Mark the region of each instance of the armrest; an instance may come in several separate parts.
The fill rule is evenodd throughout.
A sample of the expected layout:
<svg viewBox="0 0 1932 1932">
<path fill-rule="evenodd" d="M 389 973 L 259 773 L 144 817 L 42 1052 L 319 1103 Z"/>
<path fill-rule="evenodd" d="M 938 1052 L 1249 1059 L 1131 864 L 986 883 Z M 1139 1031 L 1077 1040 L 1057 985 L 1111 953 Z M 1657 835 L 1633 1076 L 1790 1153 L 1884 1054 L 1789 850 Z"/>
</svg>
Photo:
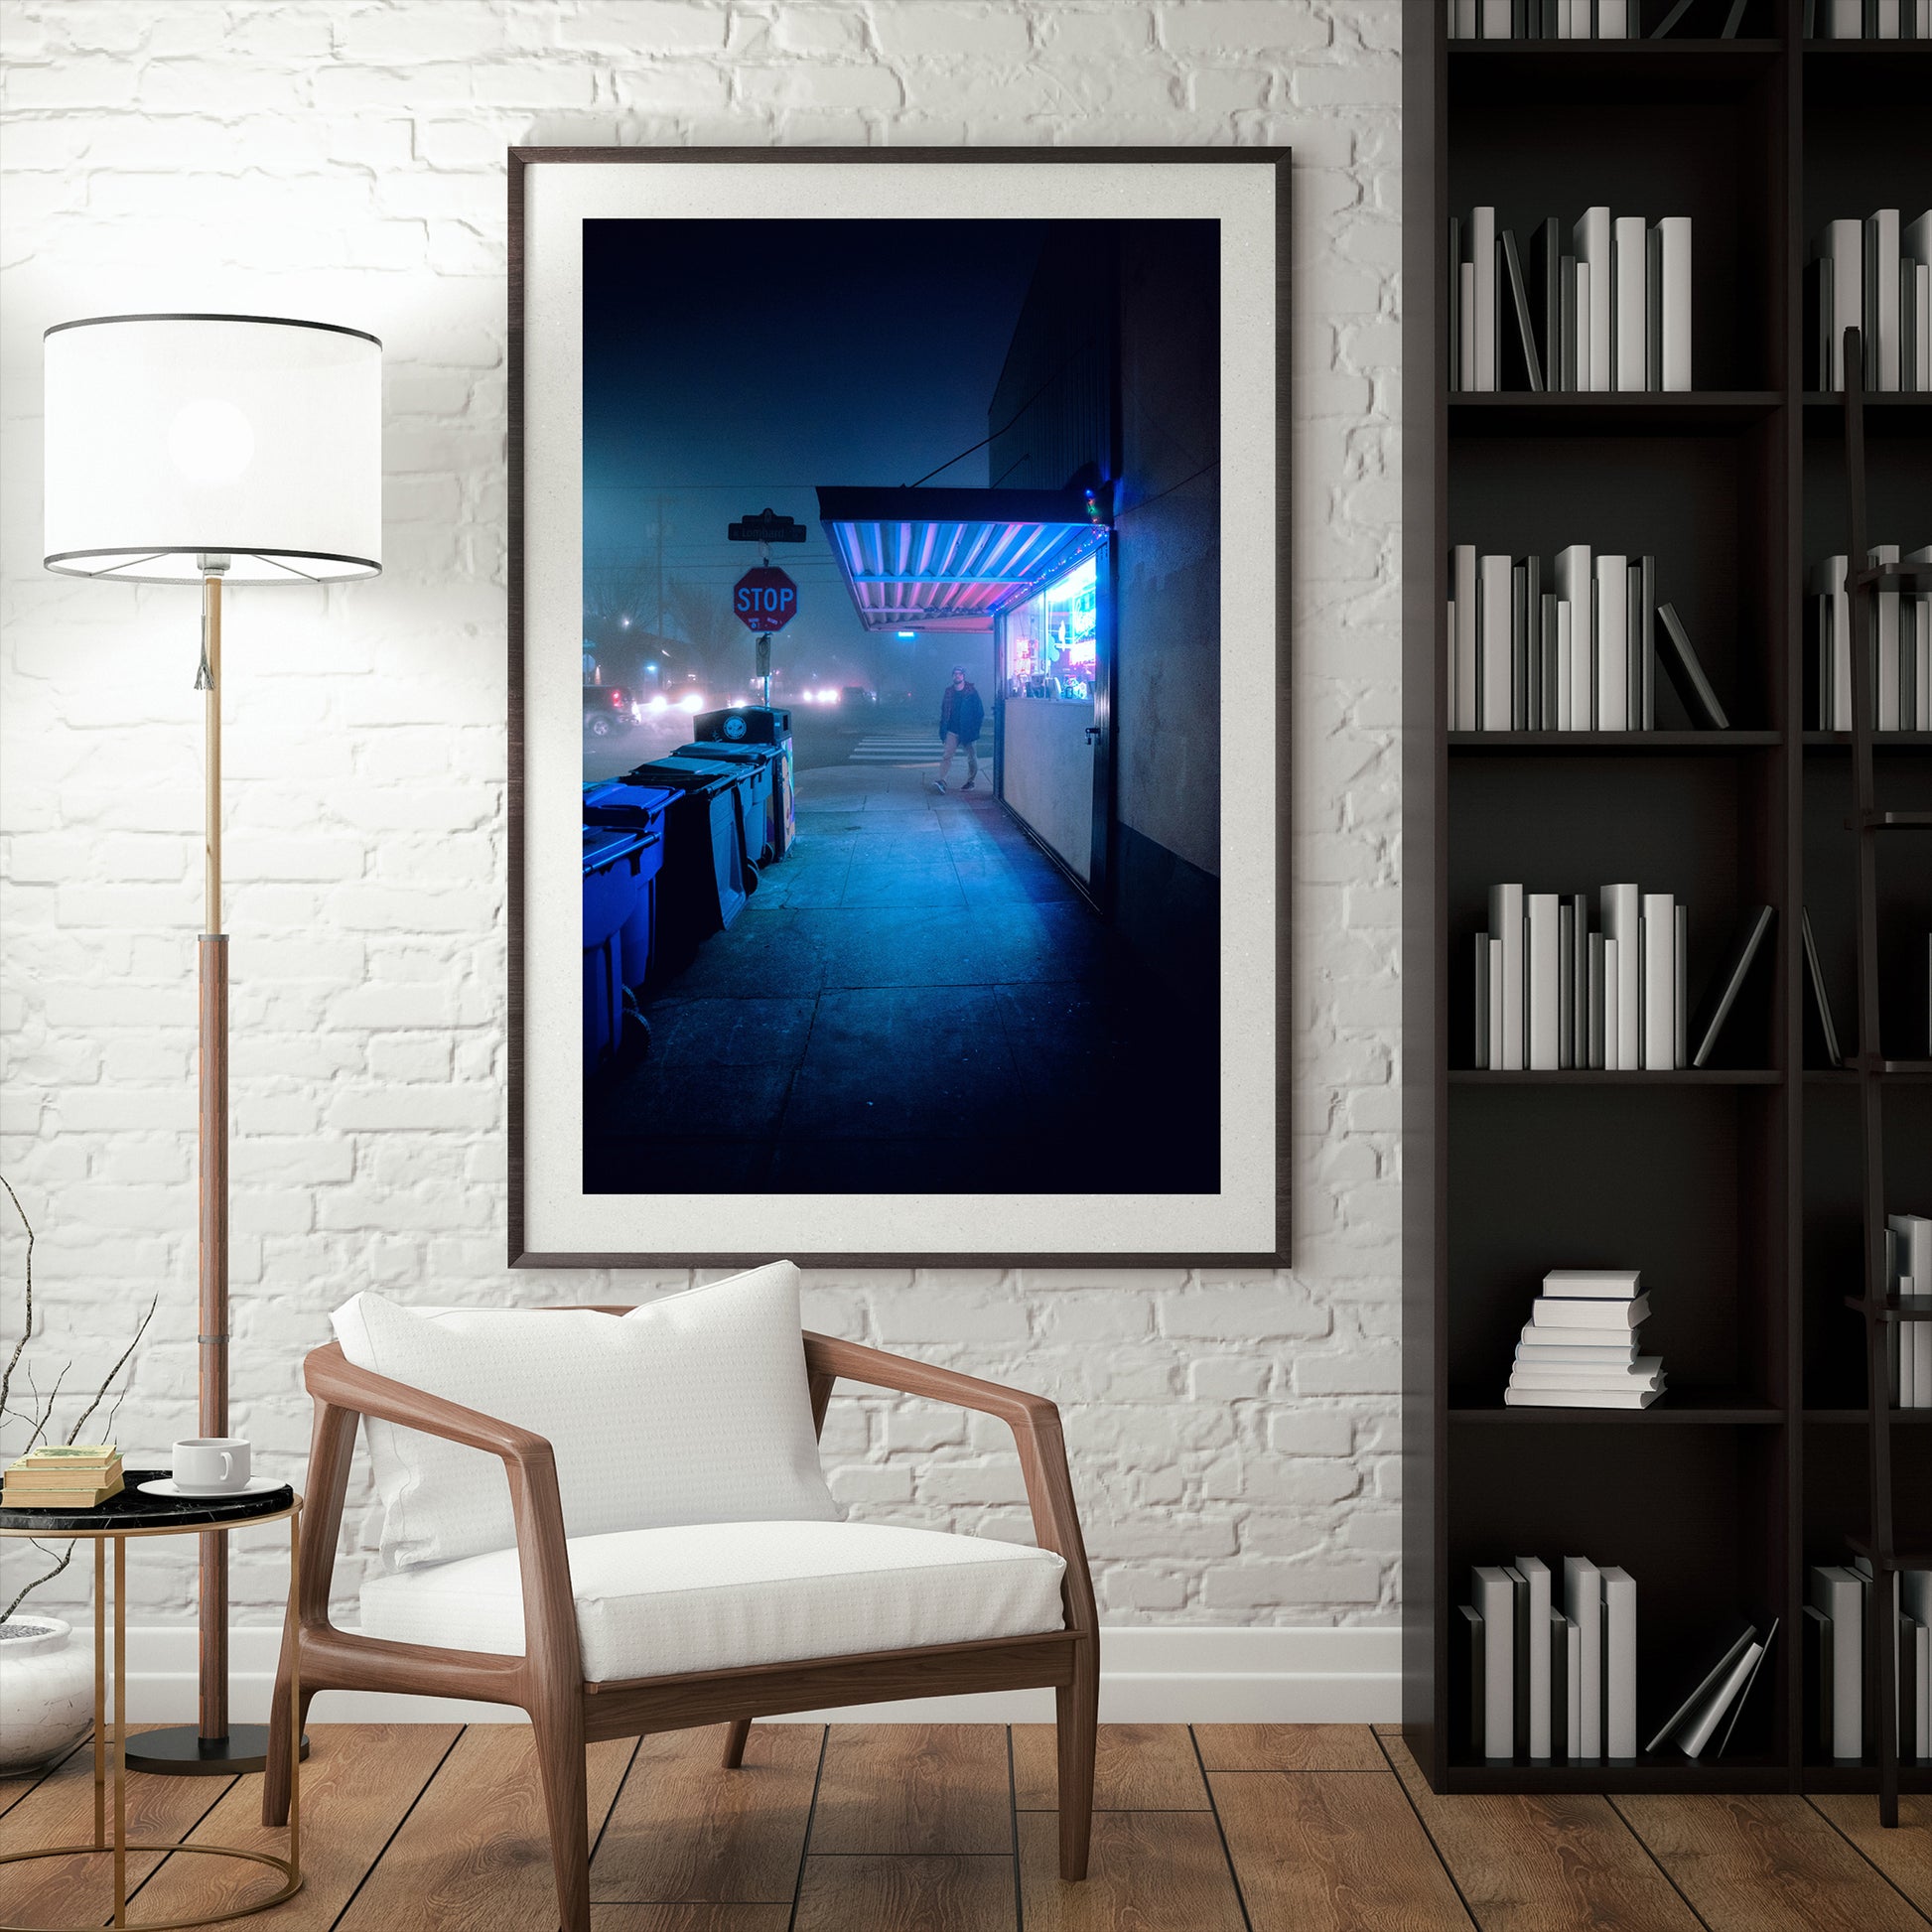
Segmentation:
<svg viewBox="0 0 1932 1932">
<path fill-rule="evenodd" d="M 533 1670 L 551 1670 L 581 1683 L 581 1660 L 554 1453 L 550 1441 L 522 1428 L 349 1363 L 338 1342 L 311 1351 L 304 1364 L 306 1385 L 317 1401 L 344 1412 L 376 1418 L 496 1455 L 504 1462 L 510 1495 L 523 1595 L 526 1657 Z"/>
<path fill-rule="evenodd" d="M 833 1379 L 841 1378 L 992 1415 L 1007 1424 L 1014 1434 L 1038 1546 L 1060 1555 L 1066 1566 L 1065 1592 L 1069 1629 L 1091 1634 L 1098 1622 L 1057 1407 L 1047 1398 L 835 1337 L 806 1331 L 803 1337 L 807 1371 L 814 1388 L 814 1406 L 820 1416 Z"/>
</svg>

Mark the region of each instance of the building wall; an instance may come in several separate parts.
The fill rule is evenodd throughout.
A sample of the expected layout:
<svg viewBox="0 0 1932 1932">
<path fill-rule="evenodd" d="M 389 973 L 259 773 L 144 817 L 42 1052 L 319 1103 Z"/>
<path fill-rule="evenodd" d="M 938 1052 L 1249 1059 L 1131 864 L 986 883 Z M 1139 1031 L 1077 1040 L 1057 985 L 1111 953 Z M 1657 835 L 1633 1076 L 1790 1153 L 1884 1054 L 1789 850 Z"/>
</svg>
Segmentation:
<svg viewBox="0 0 1932 1932">
<path fill-rule="evenodd" d="M 1397 0 L 3 0 L 6 126 L 0 152 L 0 791 L 4 1169 L 38 1226 L 39 1362 L 98 1377 L 152 1293 L 161 1307 L 114 1433 L 132 1449 L 190 1433 L 194 1384 L 194 936 L 200 924 L 200 744 L 193 594 L 59 580 L 39 569 L 39 334 L 51 322 L 121 309 L 229 308 L 348 320 L 386 341 L 386 570 L 380 581 L 327 592 L 236 593 L 229 609 L 229 927 L 234 935 L 234 1415 L 270 1471 L 295 1473 L 308 1444 L 299 1357 L 327 1334 L 327 1311 L 365 1286 L 414 1302 L 625 1300 L 684 1281 L 504 1270 L 505 149 L 510 143 L 1291 143 L 1295 145 L 1294 1267 L 1290 1272 L 837 1271 L 811 1281 L 817 1325 L 1044 1390 L 1060 1400 L 1106 1617 L 1172 1625 L 1388 1623 L 1397 1611 Z M 826 1444 L 836 1491 L 858 1511 L 1021 1535 L 1019 1474 L 998 1431 L 925 1406 L 871 1398 L 836 1404 Z M 192 1544 L 132 1565 L 141 1615 L 191 1614 Z M 268 1619 L 283 1573 L 268 1535 L 236 1544 L 238 1618 Z M 2 1332 L 17 1333 L 23 1242 L 7 1233 Z M 345 1581 L 374 1544 L 358 1501 Z"/>
</svg>

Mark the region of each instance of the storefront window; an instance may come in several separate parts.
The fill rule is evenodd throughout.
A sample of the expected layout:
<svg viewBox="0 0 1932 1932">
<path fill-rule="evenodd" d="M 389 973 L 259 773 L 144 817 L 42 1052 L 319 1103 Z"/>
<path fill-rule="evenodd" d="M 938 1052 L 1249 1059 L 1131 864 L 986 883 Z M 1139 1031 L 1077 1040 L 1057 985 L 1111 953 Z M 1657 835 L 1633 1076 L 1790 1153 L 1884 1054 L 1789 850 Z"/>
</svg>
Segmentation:
<svg viewBox="0 0 1932 1932">
<path fill-rule="evenodd" d="M 1097 574 L 1095 557 L 1090 556 L 1068 574 L 1005 617 L 1007 697 L 1092 702 L 1097 668 Z"/>
</svg>

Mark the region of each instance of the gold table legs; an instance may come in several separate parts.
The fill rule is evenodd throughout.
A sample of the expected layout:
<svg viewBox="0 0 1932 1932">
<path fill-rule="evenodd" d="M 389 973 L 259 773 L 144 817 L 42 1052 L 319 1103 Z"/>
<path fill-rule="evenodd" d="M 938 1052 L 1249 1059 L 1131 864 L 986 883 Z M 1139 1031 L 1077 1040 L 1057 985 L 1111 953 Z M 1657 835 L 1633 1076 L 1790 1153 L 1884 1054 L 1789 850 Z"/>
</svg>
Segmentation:
<svg viewBox="0 0 1932 1932">
<path fill-rule="evenodd" d="M 291 1897 L 303 1884 L 300 1861 L 300 1762 L 301 1742 L 299 1662 L 291 1667 L 291 1776 L 287 1856 L 213 1844 L 129 1842 L 126 1836 L 125 1535 L 101 1534 L 95 1541 L 94 1645 L 94 1698 L 92 1755 L 94 1832 L 92 1844 L 61 1846 L 0 1856 L 0 1864 L 52 1858 L 113 1853 L 113 1925 L 134 1932 L 168 1932 L 222 1923 L 258 1913 Z M 274 1893 L 248 1904 L 197 1916 L 160 1920 L 127 1918 L 126 1857 L 129 1851 L 238 1859 L 258 1863 L 282 1874 L 285 1882 Z M 300 1500 L 288 1512 L 290 1535 L 289 1616 L 297 1614 L 300 1579 Z M 108 1542 L 113 1544 L 112 1624 L 113 1628 L 112 1712 L 109 1716 L 104 1605 Z M 86 1927 L 39 1927 L 5 1923 L 0 1932 L 88 1932 Z M 112 1835 L 108 1837 L 107 1796 L 111 1761 Z"/>
</svg>

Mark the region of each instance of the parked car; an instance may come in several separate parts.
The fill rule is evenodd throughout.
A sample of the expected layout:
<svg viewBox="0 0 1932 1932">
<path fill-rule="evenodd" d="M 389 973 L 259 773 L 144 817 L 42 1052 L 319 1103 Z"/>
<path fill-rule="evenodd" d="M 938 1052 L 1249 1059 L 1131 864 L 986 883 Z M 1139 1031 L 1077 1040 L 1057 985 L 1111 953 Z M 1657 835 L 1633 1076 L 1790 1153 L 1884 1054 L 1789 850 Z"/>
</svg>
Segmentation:
<svg viewBox="0 0 1932 1932">
<path fill-rule="evenodd" d="M 877 702 L 876 693 L 868 687 L 850 684 L 842 687 L 840 696 L 843 702 L 848 705 L 857 704 L 873 704 Z"/>
<path fill-rule="evenodd" d="M 583 713 L 585 735 L 593 737 L 606 737 L 629 730 L 634 722 L 631 696 L 627 688 L 620 685 L 601 684 L 583 686 Z"/>
</svg>

